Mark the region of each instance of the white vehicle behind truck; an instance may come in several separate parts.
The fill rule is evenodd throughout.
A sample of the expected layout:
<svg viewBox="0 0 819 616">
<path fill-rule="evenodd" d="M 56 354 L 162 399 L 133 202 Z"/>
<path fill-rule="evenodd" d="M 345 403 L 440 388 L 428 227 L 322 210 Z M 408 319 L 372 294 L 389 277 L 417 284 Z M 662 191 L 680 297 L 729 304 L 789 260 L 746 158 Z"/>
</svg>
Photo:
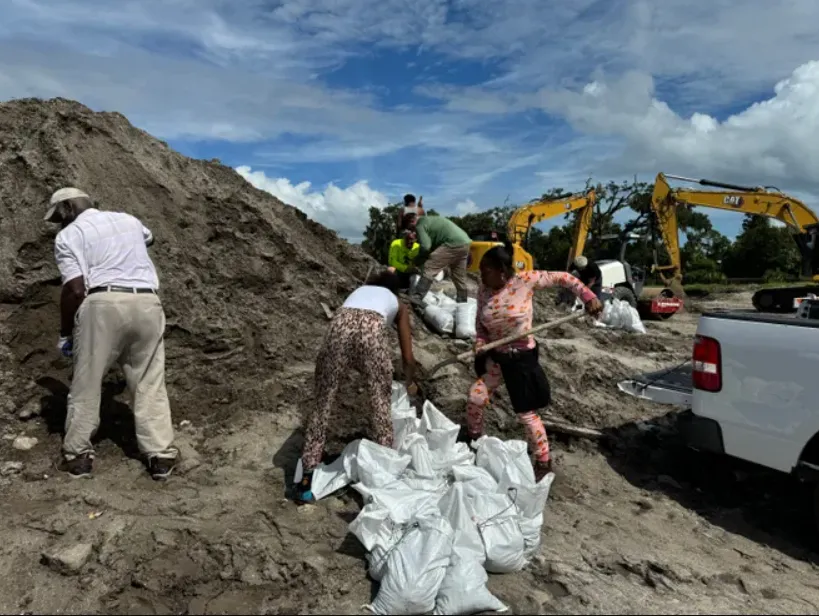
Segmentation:
<svg viewBox="0 0 819 616">
<path fill-rule="evenodd" d="M 685 407 L 689 410 L 681 418 L 680 427 L 689 445 L 695 449 L 727 455 L 815 482 L 815 515 L 819 520 L 819 349 L 819 301 L 811 309 L 805 308 L 796 316 L 781 316 L 751 312 L 711 312 L 700 315 L 691 360 L 683 366 L 638 376 L 618 383 L 620 390 L 634 396 L 660 403 Z"/>
</svg>

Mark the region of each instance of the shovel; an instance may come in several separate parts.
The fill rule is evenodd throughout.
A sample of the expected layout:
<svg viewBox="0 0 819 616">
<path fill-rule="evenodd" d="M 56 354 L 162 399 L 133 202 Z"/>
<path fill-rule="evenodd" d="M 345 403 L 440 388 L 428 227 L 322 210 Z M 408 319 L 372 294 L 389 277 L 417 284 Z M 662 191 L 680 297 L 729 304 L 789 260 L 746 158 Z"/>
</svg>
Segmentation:
<svg viewBox="0 0 819 616">
<path fill-rule="evenodd" d="M 485 345 L 481 348 L 481 352 L 485 352 L 518 340 L 527 336 L 533 334 L 571 322 L 585 316 L 585 311 L 578 311 L 566 316 L 537 326 L 525 332 L 503 338 Z M 441 369 L 447 366 L 455 363 L 472 359 L 475 355 L 474 350 L 470 350 L 443 361 L 434 366 L 425 377 L 430 378 Z"/>
</svg>

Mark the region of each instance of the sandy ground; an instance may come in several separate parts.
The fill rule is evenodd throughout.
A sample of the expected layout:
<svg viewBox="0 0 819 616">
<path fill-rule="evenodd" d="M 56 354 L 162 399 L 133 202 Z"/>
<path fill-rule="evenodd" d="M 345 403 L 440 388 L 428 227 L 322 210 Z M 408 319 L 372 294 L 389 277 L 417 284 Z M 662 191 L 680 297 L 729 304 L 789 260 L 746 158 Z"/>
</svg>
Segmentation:
<svg viewBox="0 0 819 616">
<path fill-rule="evenodd" d="M 346 529 L 361 507 L 351 492 L 300 509 L 284 497 L 300 451 L 302 412 L 312 404 L 313 362 L 328 323 L 319 302 L 336 309 L 367 271 L 371 260 L 359 250 L 216 162 L 186 159 L 115 113 L 96 113 L 70 100 L 0 102 L 0 519 L 0 613 L 181 614 L 359 613 L 376 589 L 367 577 L 363 549 Z M 616 389 L 618 379 L 682 362 L 690 355 L 696 313 L 649 324 L 645 337 L 569 324 L 544 338 L 541 359 L 553 383 L 554 403 L 548 413 L 565 422 L 606 431 L 601 442 L 552 436 L 558 475 L 546 513 L 542 550 L 524 572 L 490 578 L 490 588 L 517 613 L 819 613 L 819 584 L 814 569 L 816 540 L 804 493 L 786 477 L 688 451 L 675 435 L 676 411 L 631 399 Z M 159 271 L 166 314 L 167 381 L 182 459 L 178 472 L 164 485 L 151 481 L 136 453 L 133 422 L 119 373 L 113 370 L 105 382 L 94 478 L 73 480 L 55 472 L 72 366 L 55 356 L 60 280 L 53 262 L 53 233 L 41 219 L 50 191 L 67 184 L 85 188 L 107 208 L 134 213 L 152 229 L 157 241 L 150 251 Z M 336 452 L 367 429 L 361 378 L 352 372 L 339 402 L 327 451 Z M 455 421 L 462 421 L 473 369 L 456 365 L 425 386 L 427 396 Z M 427 368 L 465 347 L 415 324 L 416 359 Z M 488 432 L 505 437 L 523 437 L 503 393 L 488 415 Z M 712 307 L 750 307 L 750 297 L 737 294 L 702 303 Z M 557 316 L 548 292 L 542 293 L 535 321 Z"/>
<path fill-rule="evenodd" d="M 235 413 L 228 424 L 214 427 L 183 421 L 177 433 L 186 459 L 180 473 L 164 484 L 154 483 L 113 437 L 102 437 L 95 477 L 76 481 L 52 472 L 61 437 L 40 418 L 9 424 L 1 446 L 3 467 L 0 542 L 0 610 L 4 613 L 332 613 L 357 614 L 376 588 L 367 578 L 363 549 L 345 529 L 360 508 L 350 492 L 301 509 L 285 499 L 285 485 L 300 451 L 300 412 L 311 400 L 312 363 L 307 362 L 282 369 L 269 409 Z M 697 316 L 688 314 L 648 325 L 647 336 L 592 330 L 583 325 L 569 326 L 543 342 L 543 360 L 557 393 L 551 415 L 580 425 L 607 429 L 613 438 L 603 443 L 554 436 L 558 476 L 548 507 L 541 552 L 523 573 L 490 576 L 490 588 L 517 613 L 817 613 L 819 601 L 812 533 L 800 491 L 789 480 L 736 463 L 687 451 L 673 434 L 673 410 L 641 403 L 616 392 L 617 379 L 684 360 L 689 352 Z M 460 366 L 428 385 L 428 395 L 455 420 L 460 420 L 471 369 Z M 416 327 L 420 361 L 433 363 L 458 346 Z M 521 437 L 502 395 L 489 418 L 490 433 Z M 357 429 L 354 406 L 340 409 L 332 446 L 337 450 Z M 37 437 L 38 445 L 25 453 L 11 448 L 11 439 L 21 435 Z M 125 419 L 110 418 L 109 434 L 129 427 Z M 349 383 L 346 399 L 356 400 L 359 386 Z M 745 298 L 738 296 L 721 300 L 724 307 Z M 547 301 L 538 313 L 551 313 Z"/>
</svg>

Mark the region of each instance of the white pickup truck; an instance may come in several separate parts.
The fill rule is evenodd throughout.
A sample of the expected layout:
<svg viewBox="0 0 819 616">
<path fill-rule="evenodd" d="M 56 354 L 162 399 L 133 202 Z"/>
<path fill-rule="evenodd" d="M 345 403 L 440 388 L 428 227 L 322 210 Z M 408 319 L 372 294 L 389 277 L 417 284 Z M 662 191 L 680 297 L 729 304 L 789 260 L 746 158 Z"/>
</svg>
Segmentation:
<svg viewBox="0 0 819 616">
<path fill-rule="evenodd" d="M 689 408 L 680 421 L 681 429 L 690 446 L 696 449 L 724 454 L 819 483 L 819 325 L 818 304 L 812 314 L 800 312 L 799 316 L 778 316 L 749 312 L 712 312 L 703 314 L 699 319 L 691 361 L 686 365 L 639 376 L 619 383 L 619 390 L 640 398 Z M 819 487 L 815 500 L 819 519 Z"/>
</svg>

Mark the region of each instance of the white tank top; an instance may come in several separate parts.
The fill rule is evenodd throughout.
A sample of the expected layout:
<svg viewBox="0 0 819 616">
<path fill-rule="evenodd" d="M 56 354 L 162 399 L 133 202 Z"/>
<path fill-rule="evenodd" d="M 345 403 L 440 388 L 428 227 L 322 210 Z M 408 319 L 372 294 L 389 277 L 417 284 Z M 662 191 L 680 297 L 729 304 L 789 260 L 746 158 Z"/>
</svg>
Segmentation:
<svg viewBox="0 0 819 616">
<path fill-rule="evenodd" d="M 375 311 L 384 316 L 386 326 L 389 326 L 393 323 L 398 312 L 399 306 L 398 299 L 395 294 L 386 288 L 378 286 L 365 286 L 360 287 L 348 296 L 342 307 Z"/>
</svg>

